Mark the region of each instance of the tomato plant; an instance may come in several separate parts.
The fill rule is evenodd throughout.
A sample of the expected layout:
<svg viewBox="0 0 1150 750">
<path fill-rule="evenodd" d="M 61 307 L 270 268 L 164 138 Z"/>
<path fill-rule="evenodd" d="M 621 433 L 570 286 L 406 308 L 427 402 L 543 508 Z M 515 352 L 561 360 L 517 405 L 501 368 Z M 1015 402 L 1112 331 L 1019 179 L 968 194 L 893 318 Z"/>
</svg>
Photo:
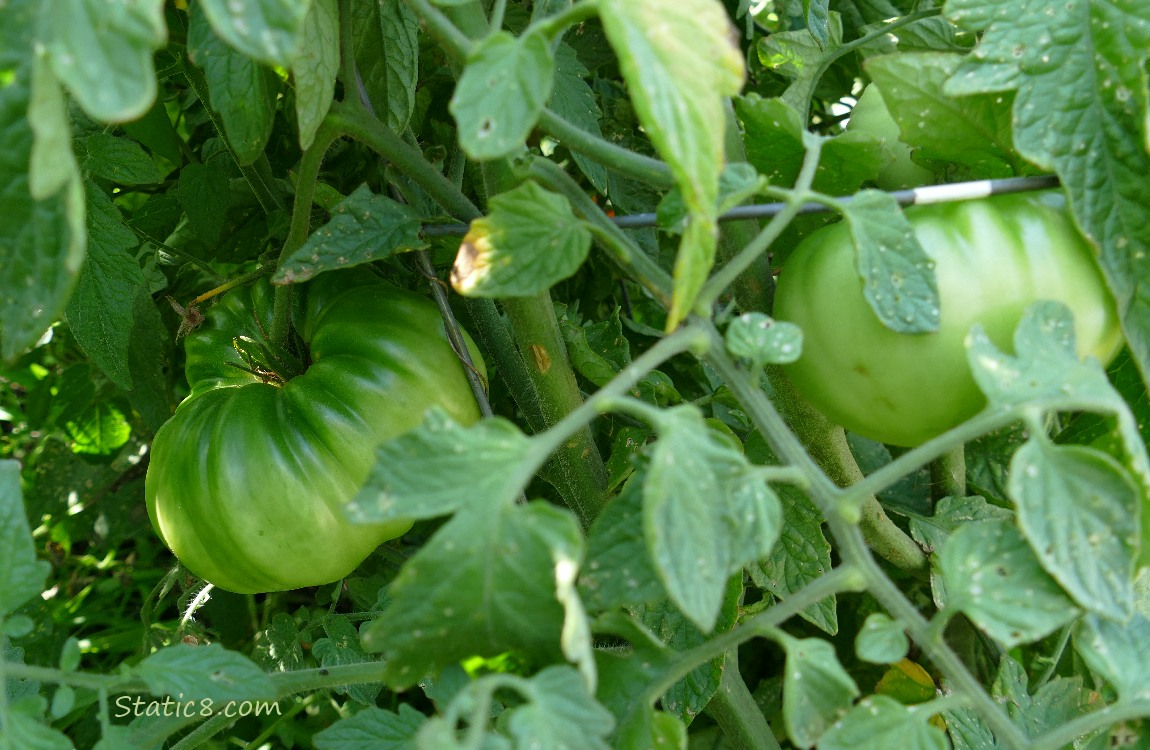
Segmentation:
<svg viewBox="0 0 1150 750">
<path fill-rule="evenodd" d="M 928 184 L 933 181 L 932 173 L 912 160 L 910 147 L 900 139 L 900 129 L 888 109 L 878 88 L 872 83 L 861 94 L 850 115 L 847 130 L 866 133 L 878 138 L 889 161 L 881 168 L 875 181 L 876 186 L 884 190 L 901 190 Z"/>
<path fill-rule="evenodd" d="M 986 403 L 967 366 L 964 340 L 973 324 L 980 324 L 999 348 L 1012 349 L 1012 336 L 1025 308 L 1040 298 L 1063 302 L 1074 312 L 1079 352 L 1109 363 L 1122 341 L 1114 305 L 1095 261 L 1095 255 L 1060 204 L 1060 196 L 1006 195 L 977 200 L 913 207 L 905 212 L 921 245 L 934 262 L 941 313 L 937 333 L 899 334 L 884 326 L 869 306 L 855 260 L 855 247 L 845 222 L 822 228 L 800 243 L 780 274 L 774 315 L 803 327 L 803 355 L 787 368 L 787 375 L 803 395 L 836 422 L 867 437 L 899 446 L 915 446 L 972 416 Z"/>
<path fill-rule="evenodd" d="M 381 543 L 404 533 L 412 525 L 405 520 L 356 526 L 343 517 L 340 507 L 357 492 L 373 462 L 377 445 L 420 424 L 427 408 L 436 405 L 464 424 L 475 420 L 479 413 L 462 367 L 443 333 L 438 309 L 427 299 L 381 283 L 350 283 L 338 276 L 319 278 L 305 289 L 296 318 L 306 370 L 298 374 L 277 375 L 277 362 L 252 362 L 238 342 L 260 342 L 271 323 L 271 287 L 266 282 L 229 294 L 209 312 L 204 325 L 188 337 L 186 373 L 192 392 L 155 437 L 146 484 L 147 511 L 159 535 L 188 569 L 222 589 L 244 593 L 286 590 L 332 582 L 348 574 Z"/>
</svg>

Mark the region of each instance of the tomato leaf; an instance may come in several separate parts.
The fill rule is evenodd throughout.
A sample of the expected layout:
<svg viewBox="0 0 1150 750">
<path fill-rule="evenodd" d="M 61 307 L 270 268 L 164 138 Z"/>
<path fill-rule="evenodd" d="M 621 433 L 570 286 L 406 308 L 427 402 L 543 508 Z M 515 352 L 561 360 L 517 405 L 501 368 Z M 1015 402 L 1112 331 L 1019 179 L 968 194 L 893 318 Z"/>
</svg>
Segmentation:
<svg viewBox="0 0 1150 750">
<path fill-rule="evenodd" d="M 682 653 L 706 642 L 718 634 L 728 631 L 737 624 L 739 616 L 739 601 L 742 594 L 741 576 L 732 576 L 728 583 L 719 617 L 712 634 L 704 634 L 667 600 L 631 608 L 642 624 L 648 628 L 675 652 Z M 725 654 L 713 658 L 697 667 L 667 690 L 660 700 L 660 706 L 687 724 L 703 711 L 719 689 L 724 670 L 730 667 Z"/>
<path fill-rule="evenodd" d="M 1004 355 L 991 343 L 979 325 L 972 328 L 967 340 L 967 353 L 975 380 L 994 406 L 1008 407 L 1029 402 L 1050 409 L 1062 408 L 1091 411 L 1114 415 L 1117 423 L 1117 434 L 1124 450 L 1125 468 L 1135 482 L 1145 517 L 1150 511 L 1146 499 L 1150 497 L 1150 462 L 1137 425 L 1122 397 L 1114 389 L 1096 360 L 1079 361 L 1076 351 L 1073 318 L 1065 306 L 1055 302 L 1040 301 L 1028 308 L 1015 333 L 1014 346 L 1017 356 Z M 1150 524 L 1142 521 L 1142 555 L 1150 553 Z"/>
<path fill-rule="evenodd" d="M 785 364 L 797 360 L 801 353 L 802 332 L 799 327 L 791 323 L 776 321 L 761 313 L 747 313 L 733 320 L 725 334 L 726 348 L 734 355 L 751 361 L 756 370 L 767 364 Z"/>
<path fill-rule="evenodd" d="M 963 706 L 943 713 L 948 735 L 955 750 L 996 750 L 1000 747 L 991 731 L 984 721 L 975 710 Z"/>
<path fill-rule="evenodd" d="M 149 691 L 156 695 L 183 696 L 189 700 L 219 702 L 231 700 L 276 700 L 277 692 L 269 676 L 253 662 L 239 653 L 227 650 L 217 643 L 197 646 L 178 644 L 156 651 L 127 671 L 147 684 Z"/>
<path fill-rule="evenodd" d="M 82 166 L 87 172 L 121 185 L 137 185 L 154 184 L 161 181 L 162 176 L 154 161 L 138 143 L 129 139 L 117 137 L 107 133 L 97 133 L 81 140 L 81 150 L 85 155 Z"/>
<path fill-rule="evenodd" d="M 512 710 L 507 726 L 518 747 L 600 750 L 610 750 L 605 740 L 614 728 L 614 719 L 608 711 L 595 701 L 576 671 L 566 666 L 550 666 L 529 678 L 524 695 L 528 702 Z"/>
<path fill-rule="evenodd" d="M 588 607 L 595 612 L 602 612 L 625 606 L 654 602 L 667 595 L 650 558 L 643 533 L 642 514 L 642 482 L 639 477 L 625 483 L 621 492 L 604 509 L 591 526 L 588 535 L 586 560 L 579 582 L 580 592 Z"/>
<path fill-rule="evenodd" d="M 416 108 L 416 92 L 418 81 L 420 19 L 408 5 L 400 0 L 382 0 L 378 3 L 380 28 L 382 32 L 387 103 L 384 121 L 395 133 L 404 132 Z"/>
<path fill-rule="evenodd" d="M 324 630 L 326 637 L 317 639 L 312 645 L 312 653 L 323 668 L 371 661 L 361 647 L 358 633 L 355 628 L 346 618 L 334 617 L 324 622 Z M 348 694 L 351 699 L 364 706 L 371 706 L 375 703 L 382 687 L 380 683 L 374 682 L 337 686 L 332 688 L 333 692 Z"/>
<path fill-rule="evenodd" d="M 205 4 L 197 4 L 191 14 L 188 33 L 188 53 L 194 64 L 202 70 L 208 85 L 210 104 L 223 121 L 228 141 L 242 165 L 250 164 L 261 154 L 270 137 L 274 122 L 277 81 L 273 72 L 231 47 L 213 32 L 204 13 Z"/>
<path fill-rule="evenodd" d="M 908 707 L 887 696 L 875 695 L 864 699 L 823 736 L 819 744 L 819 750 L 887 750 L 893 746 L 910 750 L 946 750 L 950 747 L 945 732 L 928 722 L 931 717 L 929 710 L 915 707 Z"/>
<path fill-rule="evenodd" d="M 554 61 L 549 44 L 543 34 L 529 34 L 519 38 L 501 31 L 488 37 L 474 48 L 448 106 L 459 128 L 460 144 L 468 156 L 480 162 L 507 156 L 521 148 L 537 121 L 551 92 L 553 81 Z"/>
<path fill-rule="evenodd" d="M 720 5 L 704 0 L 606 0 L 599 4 L 600 18 L 629 88 L 636 115 L 658 152 L 669 165 L 693 220 L 683 235 L 675 265 L 673 301 L 666 328 L 671 331 L 693 310 L 695 299 L 714 262 L 719 174 L 723 163 L 724 99 L 740 91 L 745 75 L 742 55 L 731 41 L 732 29 L 728 15 Z"/>
<path fill-rule="evenodd" d="M 900 139 L 914 148 L 914 161 L 931 167 L 936 173 L 946 171 L 950 181 L 1011 177 L 1026 170 L 1013 150 L 1011 115 L 1012 97 L 999 94 L 987 94 L 958 97 L 944 94 L 944 83 L 957 70 L 965 56 L 939 53 L 902 54 L 868 58 L 866 66 L 901 134 Z"/>
<path fill-rule="evenodd" d="M 340 720 L 313 736 L 313 741 L 317 750 L 408 750 L 427 718 L 408 704 L 399 704 L 398 713 L 372 706 Z"/>
<path fill-rule="evenodd" d="M 1031 695 L 1029 691 L 1027 672 L 1019 663 L 1009 656 L 1004 656 L 992 687 L 992 697 L 1009 712 L 1015 722 L 1029 738 L 1036 738 L 1045 732 L 1102 707 L 1097 693 L 1083 687 L 1081 677 L 1057 677 L 1044 683 Z"/>
<path fill-rule="evenodd" d="M 600 119 L 603 113 L 591 85 L 586 80 L 590 73 L 579 59 L 574 49 L 565 42 L 560 42 L 555 52 L 555 80 L 548 104 L 555 113 L 575 126 L 593 136 L 603 137 Z M 574 162 L 600 194 L 606 195 L 608 191 L 608 172 L 604 165 L 578 152 L 571 152 Z"/>
<path fill-rule="evenodd" d="M 33 65 L 31 97 L 28 106 L 28 120 L 34 134 L 28 170 L 30 194 L 37 200 L 47 199 L 65 186 L 79 184 L 81 177 L 73 147 L 71 126 L 63 90 L 51 72 L 46 60 L 41 56 L 37 56 Z"/>
<path fill-rule="evenodd" d="M 871 613 L 866 619 L 855 640 L 855 649 L 859 659 L 878 664 L 890 664 L 898 661 L 906 656 L 909 646 L 909 642 L 902 624 L 881 613 Z"/>
<path fill-rule="evenodd" d="M 362 489 L 344 509 L 353 522 L 368 523 L 400 518 L 430 518 L 454 512 L 463 507 L 493 509 L 511 504 L 547 456 L 511 422 L 498 418 L 487 419 L 468 428 L 461 427 L 439 409 L 431 408 L 420 427 L 380 446 L 376 455 L 376 462 Z"/>
<path fill-rule="evenodd" d="M 756 585 L 780 599 L 784 599 L 831 570 L 831 547 L 822 530 L 822 518 L 819 512 L 800 490 L 784 485 L 778 489 L 782 500 L 783 516 L 779 542 L 765 559 L 748 567 Z M 838 633 L 837 598 L 831 595 L 799 612 L 801 617 L 830 635 Z"/>
<path fill-rule="evenodd" d="M 857 266 L 864 282 L 864 294 L 871 308 L 886 327 L 900 333 L 926 333 L 940 330 L 940 305 L 933 261 L 922 248 L 910 224 L 902 213 L 893 197 L 880 191 L 867 190 L 857 194 L 844 211 L 857 252 Z"/>
<path fill-rule="evenodd" d="M 229 174 L 223 158 L 217 157 L 202 163 L 189 163 L 182 168 L 179 175 L 177 193 L 180 205 L 186 213 L 193 233 L 210 246 L 216 243 L 226 222 L 229 205 Z"/>
<path fill-rule="evenodd" d="M 10 748 L 35 748 L 35 750 L 69 750 L 74 747 L 73 743 L 63 734 L 42 723 L 26 713 L 18 711 L 13 711 L 8 713 L 7 721 L 11 722 L 6 728 L 6 740 L 11 742 Z"/>
<path fill-rule="evenodd" d="M 278 284 L 300 283 L 326 271 L 354 266 L 389 257 L 396 253 L 425 248 L 426 244 L 420 236 L 421 220 L 412 209 L 385 196 L 373 194 L 367 185 L 362 185 L 332 210 L 329 222 L 311 234 L 306 242 L 281 263 L 272 280 Z"/>
<path fill-rule="evenodd" d="M 800 111 L 805 111 L 812 87 L 821 73 L 825 57 L 836 52 L 843 44 L 843 25 L 840 13 L 827 13 L 824 32 L 817 37 L 809 26 L 810 20 L 808 16 L 808 28 L 776 32 L 762 38 L 757 45 L 758 59 L 764 66 L 780 76 L 791 81 L 782 98 Z"/>
<path fill-rule="evenodd" d="M 942 591 L 935 594 L 947 607 L 962 611 L 977 625 L 1006 648 L 1040 639 L 1080 614 L 1057 584 L 1042 568 L 1022 535 L 1011 524 L 996 520 L 985 520 L 962 526 L 947 539 L 939 556 Z"/>
<path fill-rule="evenodd" d="M 157 88 L 152 51 L 166 42 L 162 0 L 127 3 L 108 3 L 102 0 L 43 0 L 39 28 L 48 34 L 42 40 L 56 77 L 64 83 L 89 115 L 103 121 L 133 120 L 145 113 L 155 100 Z"/>
<path fill-rule="evenodd" d="M 575 273 L 586 258 L 591 246 L 591 233 L 574 214 L 565 196 L 552 193 L 532 182 L 525 182 L 512 190 L 493 197 L 488 215 L 473 221 L 461 244 L 452 272 L 452 285 L 462 294 L 473 297 L 524 297 L 536 295 Z"/>
<path fill-rule="evenodd" d="M 736 100 L 736 113 L 743 126 L 748 161 L 774 185 L 791 186 L 798 177 L 806 151 L 803 136 L 804 128 L 798 111 L 780 98 L 764 99 L 754 93 Z M 825 140 L 813 186 L 817 190 L 834 195 L 845 195 L 855 192 L 864 181 L 874 178 L 884 164 L 883 148 L 875 139 L 858 133 L 848 132 Z"/>
<path fill-rule="evenodd" d="M 2 460 L 0 464 L 0 620 L 12 613 L 31 598 L 40 594 L 44 587 L 49 568 L 48 563 L 37 559 L 25 510 L 20 478 L 20 466 L 16 461 Z"/>
<path fill-rule="evenodd" d="M 854 681 L 841 665 L 830 642 L 817 638 L 797 639 L 780 632 L 775 637 L 786 653 L 783 694 L 783 716 L 788 736 L 798 747 L 809 748 L 817 743 L 823 747 L 820 739 L 850 708 L 860 691 Z"/>
<path fill-rule="evenodd" d="M 60 315 L 72 290 L 86 253 L 85 209 L 83 191 L 79 180 L 68 180 L 57 192 L 42 200 L 35 200 L 30 191 L 29 169 L 34 135 L 27 118 L 30 101 L 28 69 L 16 70 L 7 81 L 0 79 L 0 132 L 3 136 L 4 149 L 0 149 L 0 232 L 0 359 L 10 361 L 34 343 Z"/>
<path fill-rule="evenodd" d="M 229 0 L 202 0 L 198 5 L 210 21 L 216 35 L 244 55 L 269 65 L 290 66 L 301 40 L 302 33 L 311 0 L 254 0 L 238 4 Z"/>
<path fill-rule="evenodd" d="M 1016 452 L 1010 466 L 1009 487 L 1011 499 L 1017 504 L 1020 527 L 1045 569 L 1070 593 L 1078 604 L 1095 613 L 1120 622 L 1128 621 L 1134 607 L 1133 577 L 1139 541 L 1140 494 L 1136 485 L 1118 462 L 1098 450 L 1083 446 L 1056 446 L 1038 437 L 1032 438 Z"/>
<path fill-rule="evenodd" d="M 1107 680 L 1124 700 L 1144 700 L 1150 697 L 1150 655 L 1144 647 L 1150 637 L 1150 619 L 1137 611 L 1129 621 L 1124 623 L 1089 614 L 1081 620 L 1075 630 L 1075 651 L 1085 659 L 1090 668 Z"/>
<path fill-rule="evenodd" d="M 86 354 L 112 381 L 125 390 L 131 390 L 133 381 L 129 365 L 129 348 L 132 332 L 136 296 L 146 285 L 142 269 L 129 251 L 138 245 L 139 240 L 124 224 L 118 209 L 99 187 L 89 183 L 87 187 L 87 216 L 89 240 L 88 253 L 65 313 L 71 331 Z"/>
<path fill-rule="evenodd" d="M 568 512 L 540 502 L 524 506 L 504 504 L 499 506 L 471 505 L 455 515 L 407 562 L 390 587 L 391 601 L 383 612 L 363 633 L 364 647 L 370 651 L 384 651 L 387 662 L 386 679 L 393 688 L 412 685 L 431 672 L 470 656 L 493 656 L 511 650 L 546 663 L 561 659 L 558 647 L 567 616 L 557 597 L 557 577 L 581 560 L 583 543 L 577 520 Z"/>
<path fill-rule="evenodd" d="M 300 148 L 307 149 L 313 141 L 315 133 L 331 105 L 339 66 L 338 0 L 312 0 L 301 29 L 300 44 L 293 56 L 291 66 L 296 85 L 295 93 Z"/>
<path fill-rule="evenodd" d="M 1150 157 L 1146 145 L 1147 82 L 1145 65 L 1150 44 L 1150 9 L 1140 3 L 1073 3 L 1048 16 L 1045 5 L 1024 0 L 948 0 L 945 14 L 968 30 L 982 32 L 978 49 L 964 59 L 943 90 L 952 95 L 1014 91 L 1014 144 L 1020 155 L 1041 168 L 1058 173 L 1081 228 L 1101 249 L 1101 262 L 1110 288 L 1115 294 L 1127 339 L 1138 360 L 1145 379 L 1150 370 L 1150 302 L 1138 291 L 1150 276 L 1150 207 L 1144 197 L 1145 175 L 1150 173 Z M 1032 23 L 1036 13 L 1044 15 L 1044 23 Z"/>
<path fill-rule="evenodd" d="M 957 529 L 972 522 L 984 520 L 999 520 L 1009 522 L 1014 516 L 1012 511 L 989 503 L 982 497 L 973 496 L 969 497 L 946 497 L 939 500 L 931 516 L 912 516 L 909 523 L 912 536 L 929 554 L 941 550 L 947 538 Z"/>
<path fill-rule="evenodd" d="M 660 412 L 655 426 L 660 436 L 652 448 L 650 466 L 644 484 L 644 528 L 651 557 L 672 601 L 704 632 L 711 632 L 719 613 L 728 577 L 741 568 L 768 555 L 781 532 L 782 512 L 778 497 L 742 455 L 706 427 L 696 406 L 681 406 Z"/>
</svg>

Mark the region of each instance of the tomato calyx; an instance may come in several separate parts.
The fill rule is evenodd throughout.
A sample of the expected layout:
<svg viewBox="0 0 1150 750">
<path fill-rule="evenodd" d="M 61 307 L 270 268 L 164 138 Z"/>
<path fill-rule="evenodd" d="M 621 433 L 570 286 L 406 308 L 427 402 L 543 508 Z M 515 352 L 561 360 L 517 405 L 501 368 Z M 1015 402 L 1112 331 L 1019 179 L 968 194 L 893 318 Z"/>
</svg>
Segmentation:
<svg viewBox="0 0 1150 750">
<path fill-rule="evenodd" d="M 289 346 L 282 346 L 266 341 L 258 341 L 248 336 L 240 335 L 232 338 L 232 346 L 244 361 L 244 365 L 228 362 L 228 366 L 236 368 L 255 376 L 265 383 L 279 386 L 306 371 L 308 363 L 296 355 Z"/>
</svg>

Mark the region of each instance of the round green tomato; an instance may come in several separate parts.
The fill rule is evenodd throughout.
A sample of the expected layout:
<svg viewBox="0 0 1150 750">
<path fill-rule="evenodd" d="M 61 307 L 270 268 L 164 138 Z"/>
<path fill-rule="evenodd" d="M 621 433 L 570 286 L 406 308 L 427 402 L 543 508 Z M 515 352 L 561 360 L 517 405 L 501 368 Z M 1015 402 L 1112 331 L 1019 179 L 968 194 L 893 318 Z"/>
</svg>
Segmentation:
<svg viewBox="0 0 1150 750">
<path fill-rule="evenodd" d="M 480 416 L 462 366 L 446 338 L 437 307 L 420 296 L 380 283 L 358 283 L 341 274 L 325 274 L 296 294 L 295 325 L 303 344 L 306 371 L 281 383 L 267 382 L 244 369 L 252 364 L 238 353 L 245 339 L 260 340 L 270 325 L 273 293 L 267 282 L 231 292 L 209 311 L 205 325 L 188 337 L 186 374 L 192 391 L 154 438 L 145 489 L 148 513 L 160 537 L 190 571 L 223 589 L 240 593 L 279 591 L 333 582 L 349 574 L 381 543 L 407 532 L 410 521 L 358 526 L 344 519 L 340 508 L 356 494 L 374 462 L 377 445 L 419 425 L 428 407 L 439 406 L 460 423 L 474 422 Z M 480 369 L 483 364 L 472 346 L 472 355 Z"/>
<path fill-rule="evenodd" d="M 798 324 L 804 332 L 802 356 L 785 370 L 798 391 L 832 420 L 857 433 L 890 444 L 913 447 L 966 420 L 982 409 L 986 401 L 975 383 L 967 361 L 964 339 L 974 323 L 980 324 L 997 347 L 1012 353 L 1012 335 L 1026 307 L 1040 298 L 1068 304 L 1075 317 L 1078 352 L 1108 363 L 1123 343 L 1115 307 L 1098 268 L 1092 248 L 1077 231 L 1058 194 L 1028 194 L 913 207 L 905 212 L 924 250 L 934 260 L 940 303 L 940 330 L 925 334 L 899 334 L 885 327 L 866 302 L 848 226 L 841 222 L 814 232 L 798 246 L 778 277 L 774 317 Z"/>
<path fill-rule="evenodd" d="M 888 110 L 878 88 L 872 84 L 863 91 L 851 113 L 847 127 L 847 131 L 867 133 L 879 139 L 891 161 L 880 170 L 875 182 L 876 186 L 883 190 L 893 191 L 931 184 L 934 180 L 932 173 L 912 160 L 910 147 L 900 139 L 900 129 Z"/>
</svg>

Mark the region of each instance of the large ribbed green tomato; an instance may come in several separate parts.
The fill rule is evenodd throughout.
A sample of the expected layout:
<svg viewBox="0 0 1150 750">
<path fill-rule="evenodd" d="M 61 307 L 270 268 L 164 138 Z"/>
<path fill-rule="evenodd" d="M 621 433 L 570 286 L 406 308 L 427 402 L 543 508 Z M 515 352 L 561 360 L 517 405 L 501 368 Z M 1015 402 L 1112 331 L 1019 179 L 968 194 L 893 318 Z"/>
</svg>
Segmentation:
<svg viewBox="0 0 1150 750">
<path fill-rule="evenodd" d="M 306 352 L 307 370 L 277 386 L 234 366 L 250 366 L 232 344 L 237 335 L 260 340 L 271 319 L 271 289 L 267 283 L 231 292 L 209 312 L 205 324 L 186 340 L 186 373 L 192 391 L 154 438 L 146 481 L 146 500 L 151 521 L 163 540 L 190 571 L 223 589 L 241 593 L 276 591 L 330 583 L 348 574 L 381 543 L 405 533 L 410 522 L 355 526 L 344 519 L 339 508 L 356 494 L 373 463 L 377 445 L 420 424 L 426 409 L 436 404 L 463 424 L 477 420 L 479 413 L 463 369 L 445 336 L 438 310 L 428 299 L 381 283 L 359 283 L 339 274 L 324 274 L 303 289 L 294 320 Z"/>
<path fill-rule="evenodd" d="M 779 274 L 774 317 L 800 325 L 804 335 L 802 357 L 785 371 L 798 391 L 832 420 L 857 433 L 892 445 L 915 446 L 975 415 L 986 403 L 968 367 L 964 339 L 973 324 L 980 323 L 997 347 L 1013 352 L 1012 336 L 1025 308 L 1040 299 L 1064 302 L 1074 313 L 1079 355 L 1092 355 L 1106 364 L 1123 342 L 1114 304 L 1100 274 L 1092 248 L 1077 231 L 1058 193 L 1014 195 L 910 208 L 905 212 L 924 250 L 934 260 L 941 306 L 939 331 L 926 334 L 899 334 L 884 327 L 866 301 L 847 225 L 841 222 L 814 232 L 798 246 Z"/>
</svg>

